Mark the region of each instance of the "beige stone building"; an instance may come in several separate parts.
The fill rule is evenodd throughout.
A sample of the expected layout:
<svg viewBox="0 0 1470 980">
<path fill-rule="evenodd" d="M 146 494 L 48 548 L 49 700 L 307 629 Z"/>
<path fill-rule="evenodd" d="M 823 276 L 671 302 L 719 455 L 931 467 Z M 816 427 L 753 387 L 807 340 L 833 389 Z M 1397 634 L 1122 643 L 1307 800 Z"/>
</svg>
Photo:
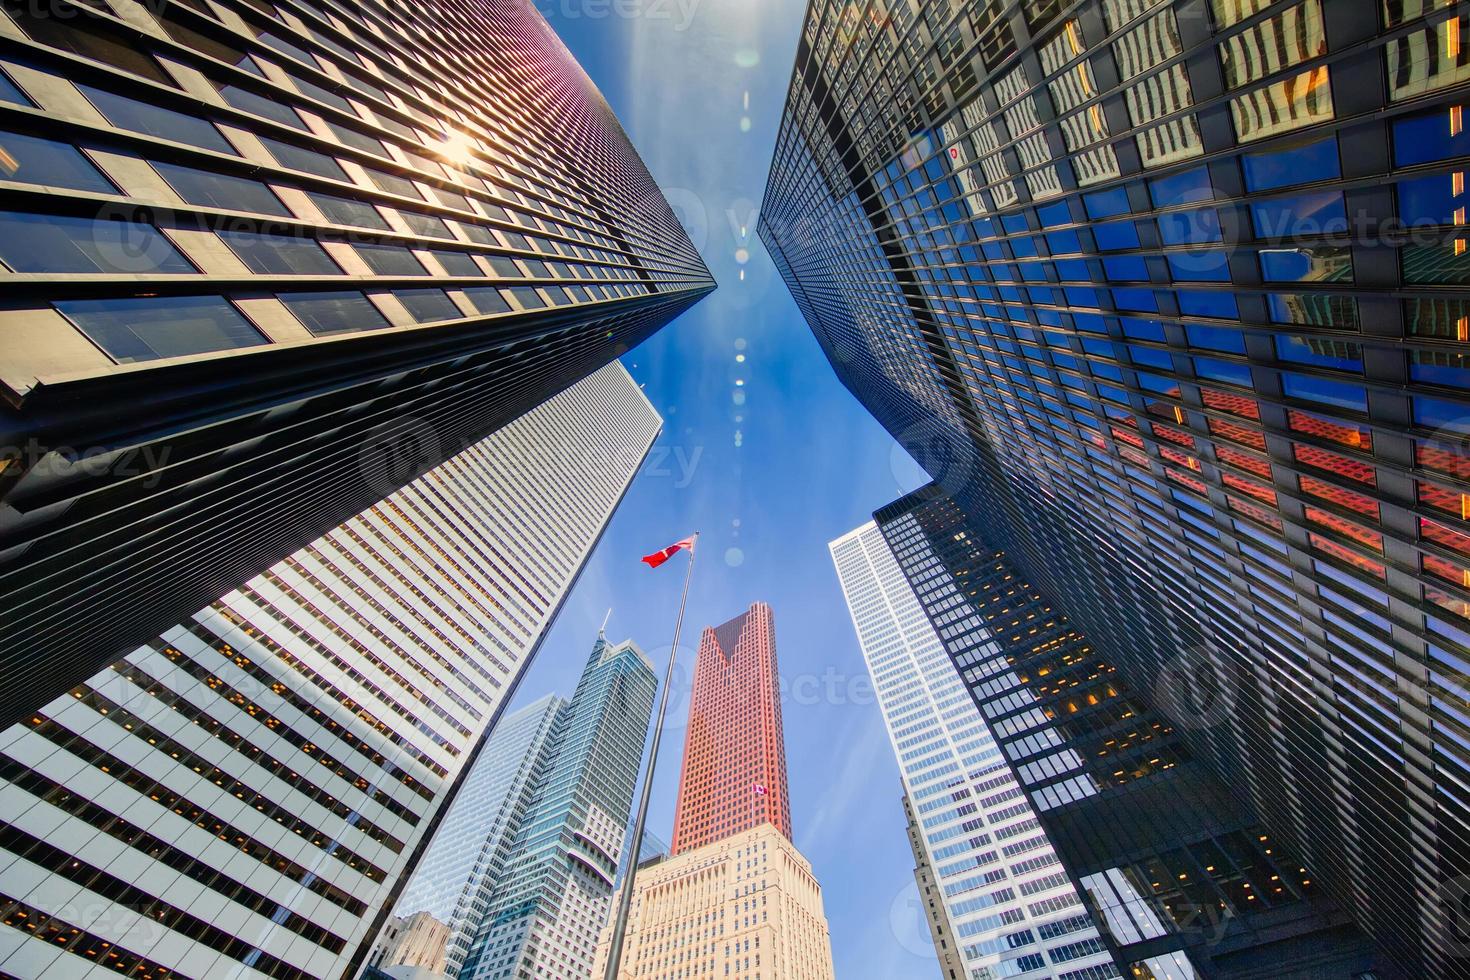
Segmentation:
<svg viewBox="0 0 1470 980">
<path fill-rule="evenodd" d="M 690 977 L 741 980 L 834 980 L 830 941 L 820 887 L 807 860 L 780 831 L 769 823 L 638 868 L 619 977 L 640 980 L 685 980 Z M 600 936 L 593 978 L 603 977 L 611 935 L 611 922 Z"/>
</svg>

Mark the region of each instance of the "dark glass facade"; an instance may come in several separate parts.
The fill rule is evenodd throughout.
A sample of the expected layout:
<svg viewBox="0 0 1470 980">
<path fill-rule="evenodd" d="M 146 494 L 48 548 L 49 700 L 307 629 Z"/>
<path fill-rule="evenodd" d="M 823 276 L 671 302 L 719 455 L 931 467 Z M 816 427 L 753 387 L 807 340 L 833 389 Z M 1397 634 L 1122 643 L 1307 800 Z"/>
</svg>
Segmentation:
<svg viewBox="0 0 1470 980">
<path fill-rule="evenodd" d="M 1238 977 L 1397 976 L 1304 866 L 1195 757 L 1180 732 L 1212 721 L 1213 698 L 1195 703 L 1183 677 L 1164 677 L 1152 692 L 1134 691 L 1112 662 L 975 530 L 975 522 L 943 491 L 932 485 L 880 509 L 874 518 L 1036 815 L 1034 822 L 1050 842 L 1123 976 L 1161 980 Z"/>
<path fill-rule="evenodd" d="M 978 532 L 1059 603 L 1137 691 L 1173 671 L 1228 692 L 1219 723 L 1178 733 L 1194 759 L 1223 779 L 1352 916 L 1412 975 L 1452 975 L 1461 964 L 1453 914 L 1470 872 L 1470 718 L 1463 679 L 1470 666 L 1470 376 L 1464 369 L 1468 323 L 1463 104 L 1470 72 L 1461 13 L 1437 3 L 1228 0 L 841 4 L 810 3 L 761 219 L 761 235 L 840 378 L 978 522 Z"/>
<path fill-rule="evenodd" d="M 0 389 L 0 641 L 7 684 L 0 698 L 0 725 L 8 724 L 319 535 L 633 347 L 714 287 L 706 269 L 601 96 L 532 6 L 511 0 L 437 0 L 433 3 L 229 0 L 107 4 L 57 1 L 0 6 Z"/>
</svg>

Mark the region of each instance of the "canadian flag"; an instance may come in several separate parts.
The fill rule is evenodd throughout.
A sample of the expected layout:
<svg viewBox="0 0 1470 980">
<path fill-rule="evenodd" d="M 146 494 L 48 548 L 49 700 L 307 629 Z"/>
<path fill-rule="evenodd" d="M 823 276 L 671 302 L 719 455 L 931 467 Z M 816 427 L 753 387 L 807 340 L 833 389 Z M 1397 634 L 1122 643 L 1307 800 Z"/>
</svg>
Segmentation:
<svg viewBox="0 0 1470 980">
<path fill-rule="evenodd" d="M 753 792 L 759 796 L 767 796 L 769 791 L 765 785 L 757 783 L 753 785 Z"/>
<path fill-rule="evenodd" d="M 647 564 L 652 568 L 657 568 L 668 560 L 679 551 L 683 549 L 693 550 L 695 538 L 689 537 L 654 553 L 642 557 L 641 561 Z"/>
</svg>

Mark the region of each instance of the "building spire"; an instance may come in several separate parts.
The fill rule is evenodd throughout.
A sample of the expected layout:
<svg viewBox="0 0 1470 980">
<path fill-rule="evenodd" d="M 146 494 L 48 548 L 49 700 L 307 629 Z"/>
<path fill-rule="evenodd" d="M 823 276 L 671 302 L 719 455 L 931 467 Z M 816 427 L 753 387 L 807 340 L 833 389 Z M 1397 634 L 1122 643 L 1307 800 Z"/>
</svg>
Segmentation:
<svg viewBox="0 0 1470 980">
<path fill-rule="evenodd" d="M 603 621 L 599 629 L 599 637 L 605 640 L 605 630 L 611 615 L 612 609 L 610 606 L 606 613 Z"/>
</svg>

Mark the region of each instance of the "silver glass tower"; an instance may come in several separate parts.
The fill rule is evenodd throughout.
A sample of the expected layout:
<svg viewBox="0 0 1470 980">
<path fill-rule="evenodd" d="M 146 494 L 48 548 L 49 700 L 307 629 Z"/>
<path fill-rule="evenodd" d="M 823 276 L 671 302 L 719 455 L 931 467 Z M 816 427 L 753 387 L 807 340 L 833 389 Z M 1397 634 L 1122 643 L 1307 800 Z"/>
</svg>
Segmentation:
<svg viewBox="0 0 1470 980">
<path fill-rule="evenodd" d="M 460 977 L 466 980 L 519 976 L 590 977 L 599 934 L 608 915 L 657 685 L 655 672 L 644 653 L 630 640 L 613 646 L 600 633 L 556 737 L 554 746 L 495 890 L 488 916 L 483 919 Z"/>
<path fill-rule="evenodd" d="M 831 542 L 829 547 L 895 753 L 918 834 L 915 852 L 931 869 L 966 975 L 1056 977 L 1096 967 L 1098 977 L 1114 976 L 1112 960 L 1024 793 L 876 523 L 870 522 Z M 1064 938 L 1067 950 L 1078 954 L 1061 964 L 1055 955 L 1043 956 L 1043 943 Z M 966 629 L 966 608 L 956 596 L 955 629 Z"/>
<path fill-rule="evenodd" d="M 479 923 L 487 912 L 493 889 L 555 745 L 555 735 L 568 707 L 566 700 L 550 693 L 501 720 L 456 796 L 434 838 L 399 900 L 396 915 L 406 917 L 425 912 L 448 927 L 443 973 L 457 976 Z M 395 966 L 392 956 L 382 960 L 381 966 Z"/>
<path fill-rule="evenodd" d="M 625 370 L 616 363 L 601 369 L 277 564 L 0 734 L 0 975 L 83 976 L 96 962 L 152 976 L 319 977 L 350 975 L 362 962 L 404 876 L 434 831 L 445 801 L 492 725 L 660 429 L 661 419 Z"/>
</svg>

